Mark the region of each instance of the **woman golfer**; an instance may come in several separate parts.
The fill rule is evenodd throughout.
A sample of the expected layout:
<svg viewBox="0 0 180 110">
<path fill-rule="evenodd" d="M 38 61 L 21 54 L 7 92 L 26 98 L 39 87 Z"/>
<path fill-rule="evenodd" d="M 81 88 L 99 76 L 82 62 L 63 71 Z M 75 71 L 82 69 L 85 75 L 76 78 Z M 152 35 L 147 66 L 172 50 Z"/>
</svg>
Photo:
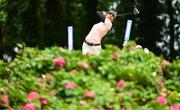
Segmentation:
<svg viewBox="0 0 180 110">
<path fill-rule="evenodd" d="M 99 55 L 101 50 L 101 41 L 102 39 L 112 27 L 112 23 L 116 17 L 116 13 L 114 11 L 110 11 L 106 13 L 105 12 L 103 13 L 98 11 L 97 13 L 100 18 L 101 18 L 101 22 L 98 23 L 93 26 L 91 30 L 86 37 L 84 42 L 82 46 L 82 53 L 84 54 L 88 54 Z"/>
</svg>

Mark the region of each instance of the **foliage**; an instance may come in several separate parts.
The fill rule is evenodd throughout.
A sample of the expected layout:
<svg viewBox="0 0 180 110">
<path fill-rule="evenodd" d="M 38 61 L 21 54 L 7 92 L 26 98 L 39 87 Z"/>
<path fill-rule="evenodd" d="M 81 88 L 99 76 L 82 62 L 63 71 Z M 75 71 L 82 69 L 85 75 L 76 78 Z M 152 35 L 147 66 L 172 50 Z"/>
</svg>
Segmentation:
<svg viewBox="0 0 180 110">
<path fill-rule="evenodd" d="M 129 15 L 131 16 L 117 17 L 117 18 L 113 25 L 113 28 L 104 41 L 104 43 L 108 43 L 116 45 L 121 46 L 123 42 L 123 37 L 125 33 L 125 28 L 127 19 L 132 19 L 133 21 L 131 39 L 134 39 L 139 44 L 149 49 L 158 55 L 163 54 L 167 59 L 171 52 L 174 59 L 179 57 L 179 47 L 177 47 L 179 43 L 179 13 L 180 9 L 179 1 L 162 0 L 161 1 L 153 0 L 148 1 L 140 0 L 78 0 L 72 0 L 74 1 L 66 0 L 38 0 L 34 1 L 28 0 L 24 1 L 20 0 L 0 0 L 0 58 L 2 59 L 4 53 L 9 55 L 14 54 L 11 49 L 18 43 L 25 43 L 27 46 L 43 48 L 55 45 L 59 45 L 65 47 L 67 46 L 67 26 L 72 25 L 74 28 L 74 48 L 77 49 L 81 48 L 81 45 L 85 37 L 91 29 L 92 25 L 98 22 L 98 16 L 96 16 L 96 10 L 102 11 L 115 10 L 119 14 L 124 13 L 128 13 L 133 11 L 134 6 L 138 8 L 141 14 L 137 16 Z M 173 24 L 168 22 L 170 18 L 168 17 L 169 15 L 167 6 L 171 5 L 172 3 L 173 9 L 171 13 L 174 17 L 174 21 Z M 175 52 L 171 51 L 169 53 L 169 43 L 173 49 L 172 44 L 177 45 L 174 49 Z M 169 42 L 169 34 L 174 33 L 174 37 L 174 41 Z M 171 30 L 174 29 L 175 32 L 168 31 Z M 161 44 L 157 46 L 157 42 Z M 170 23 L 173 26 L 169 27 Z M 165 2 L 170 1 L 171 2 L 165 3 Z"/>
<path fill-rule="evenodd" d="M 9 63 L 0 62 L 0 104 L 0 109 L 7 108 L 11 108 L 18 110 L 28 107 L 50 110 L 71 110 L 69 109 L 78 110 L 117 110 L 121 109 L 130 110 L 155 110 L 159 109 L 168 110 L 169 106 L 173 104 L 180 104 L 180 91 L 172 82 L 176 83 L 179 88 L 178 82 L 173 75 L 179 73 L 179 60 L 174 62 L 171 64 L 165 64 L 163 59 L 156 56 L 152 53 L 145 52 L 142 48 L 135 48 L 135 44 L 130 42 L 122 49 L 111 45 L 107 45 L 105 50 L 102 51 L 101 55 L 97 56 L 87 55 L 89 56 L 82 55 L 80 51 L 71 51 L 58 47 L 52 47 L 41 50 L 35 48 L 25 47 L 21 54 L 20 52 L 14 61 Z M 163 97 L 166 102 L 167 99 L 167 104 L 163 105 L 161 101 L 157 100 L 159 96 Z"/>
<path fill-rule="evenodd" d="M 6 4 L 6 0 L 0 0 L 0 25 L 2 25 L 2 23 L 5 23 L 7 18 L 7 14 L 4 9 L 5 9 L 7 2 Z"/>
</svg>

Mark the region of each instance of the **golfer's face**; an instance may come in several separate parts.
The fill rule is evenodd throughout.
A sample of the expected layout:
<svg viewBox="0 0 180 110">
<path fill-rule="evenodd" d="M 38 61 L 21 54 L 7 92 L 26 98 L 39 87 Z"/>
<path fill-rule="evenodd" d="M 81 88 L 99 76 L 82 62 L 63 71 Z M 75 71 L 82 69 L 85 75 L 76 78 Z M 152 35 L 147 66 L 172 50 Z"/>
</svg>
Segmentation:
<svg viewBox="0 0 180 110">
<path fill-rule="evenodd" d="M 110 19 L 112 22 L 114 19 L 114 18 L 111 14 L 107 14 L 106 17 Z"/>
</svg>

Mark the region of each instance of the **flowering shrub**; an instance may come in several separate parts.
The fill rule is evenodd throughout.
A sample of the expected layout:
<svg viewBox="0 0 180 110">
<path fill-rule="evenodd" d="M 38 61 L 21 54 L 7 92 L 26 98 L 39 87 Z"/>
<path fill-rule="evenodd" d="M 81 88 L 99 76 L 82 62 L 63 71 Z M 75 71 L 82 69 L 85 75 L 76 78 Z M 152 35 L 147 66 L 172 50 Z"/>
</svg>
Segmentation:
<svg viewBox="0 0 180 110">
<path fill-rule="evenodd" d="M 36 110 L 36 106 L 35 105 L 31 103 L 28 103 L 26 104 L 22 106 L 21 105 L 21 110 Z"/>
<path fill-rule="evenodd" d="M 167 103 L 167 101 L 165 97 L 163 96 L 159 96 L 156 100 L 157 102 L 163 105 L 166 105 Z"/>
<path fill-rule="evenodd" d="M 39 94 L 36 92 L 30 92 L 28 95 L 27 99 L 30 101 L 33 101 L 31 100 L 35 99 L 39 98 Z"/>
<path fill-rule="evenodd" d="M 69 83 L 65 83 L 64 86 L 66 89 L 75 89 L 76 88 L 76 84 L 72 82 L 67 82 Z"/>
<path fill-rule="evenodd" d="M 120 80 L 117 84 L 117 88 L 124 88 L 125 86 L 125 81 L 124 80 Z"/>
<path fill-rule="evenodd" d="M 180 110 L 180 105 L 179 105 L 173 104 L 175 105 L 170 106 L 170 110 Z"/>
<path fill-rule="evenodd" d="M 0 104 L 7 105 L 9 104 L 9 96 L 6 94 L 2 96 L 0 102 Z"/>
<path fill-rule="evenodd" d="M 81 54 L 81 51 L 70 51 L 62 48 L 56 47 L 47 48 L 43 50 L 40 50 L 36 48 L 30 48 L 26 47 L 22 52 L 24 53 L 19 54 L 14 61 L 7 63 L 0 61 L 0 109 L 7 110 L 81 110 L 178 110 L 180 102 L 180 86 L 179 82 L 180 78 L 180 59 L 173 62 L 166 61 L 162 58 L 156 56 L 150 52 L 145 52 L 143 48 L 135 48 L 136 44 L 129 42 L 122 50 L 115 46 L 107 45 L 106 48 L 99 56 L 88 55 L 86 56 Z"/>
<path fill-rule="evenodd" d="M 61 68 L 64 67 L 65 63 L 65 59 L 62 57 L 59 57 L 55 58 L 53 62 L 54 64 L 55 65 Z"/>
</svg>

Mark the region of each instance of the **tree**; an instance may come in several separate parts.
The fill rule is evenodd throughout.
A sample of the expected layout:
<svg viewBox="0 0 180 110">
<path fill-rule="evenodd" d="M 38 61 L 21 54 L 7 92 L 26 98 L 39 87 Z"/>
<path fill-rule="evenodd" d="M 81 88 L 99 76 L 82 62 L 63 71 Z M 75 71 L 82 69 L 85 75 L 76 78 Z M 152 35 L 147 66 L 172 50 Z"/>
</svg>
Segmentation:
<svg viewBox="0 0 180 110">
<path fill-rule="evenodd" d="M 127 20 L 133 20 L 132 30 L 131 35 L 131 39 L 134 39 L 135 35 L 134 37 L 134 31 L 136 31 L 134 25 L 135 27 L 136 22 L 135 21 L 135 17 L 132 15 L 128 15 L 130 16 L 124 16 L 116 18 L 117 19 L 115 23 L 116 23 L 115 26 L 115 36 L 119 36 L 119 38 L 117 39 L 120 39 L 115 41 L 119 41 L 115 44 L 121 44 L 122 46 L 124 39 L 126 26 Z M 121 0 L 121 1 L 117 7 L 116 9 L 118 14 L 127 13 L 132 12 L 134 9 L 135 6 L 136 8 L 135 4 L 135 0 Z"/>
<path fill-rule="evenodd" d="M 66 43 L 67 42 L 66 33 L 67 22 L 70 22 L 68 21 L 66 21 L 64 16 L 68 15 L 67 14 L 65 10 L 66 10 L 65 7 L 68 7 L 67 3 L 65 1 L 61 0 L 47 0 L 47 2 L 45 4 L 45 18 L 44 31 L 45 29 L 44 34 L 45 34 L 44 37 L 44 44 L 45 42 L 44 46 L 49 46 L 57 44 L 57 45 L 60 44 L 62 46 L 64 46 Z M 67 19 L 69 20 L 68 17 Z M 69 4 L 71 4 L 70 2 Z"/>
<path fill-rule="evenodd" d="M 0 53 L 3 53 L 4 49 L 3 50 L 4 38 L 4 34 L 5 24 L 7 20 L 7 14 L 5 10 L 6 4 L 7 6 L 7 1 L 5 0 L 0 0 Z M 0 54 L 0 58 L 4 57 L 2 56 L 4 55 Z"/>
<path fill-rule="evenodd" d="M 180 49 L 178 46 L 180 43 L 180 34 L 178 22 L 180 22 L 179 18 L 180 6 L 178 1 L 163 0 L 167 3 L 162 3 L 163 1 L 152 0 L 148 1 L 140 0 L 78 0 L 38 0 L 34 1 L 30 0 L 22 1 L 24 0 L 0 0 L 0 41 L 1 45 L 0 50 L 6 50 L 0 54 L 12 52 L 12 48 L 18 43 L 24 43 L 28 46 L 38 47 L 42 48 L 54 45 L 59 45 L 67 48 L 67 26 L 72 25 L 74 28 L 74 45 L 75 49 L 80 49 L 85 37 L 88 33 L 93 25 L 93 24 L 98 22 L 98 18 L 96 14 L 96 10 L 105 10 L 103 11 L 115 10 L 119 14 L 133 11 L 134 6 L 138 8 L 141 14 L 138 16 L 126 16 L 117 18 L 114 24 L 113 28 L 103 40 L 103 44 L 108 43 L 120 46 L 122 45 L 125 32 L 125 28 L 127 19 L 133 19 L 133 25 L 131 35 L 131 40 L 135 39 L 137 43 L 149 49 L 158 55 L 163 54 L 167 59 L 169 55 L 168 51 L 170 50 L 170 55 L 172 59 L 180 55 L 179 51 Z M 162 17 L 164 13 L 167 13 L 170 17 L 166 19 Z M 157 42 L 162 42 L 163 46 L 159 47 Z M 170 41 L 165 38 L 171 35 L 171 39 Z M 170 18 L 170 25 L 165 23 Z M 5 21 L 2 21 L 2 18 L 5 18 Z"/>
<path fill-rule="evenodd" d="M 174 1 L 166 0 L 163 2 L 162 3 L 164 7 L 163 13 L 160 16 L 161 19 L 164 23 L 163 27 L 160 33 L 162 33 L 163 37 L 160 43 L 159 42 L 160 46 L 159 46 L 162 51 L 163 54 L 166 59 L 172 60 L 180 57 L 179 50 L 180 52 L 180 46 L 179 48 L 180 42 L 180 34 L 179 36 L 180 28 L 179 24 L 180 20 L 179 18 L 180 16 L 179 14 L 180 10 L 180 2 L 178 1 Z"/>
<path fill-rule="evenodd" d="M 163 22 L 160 20 L 159 20 L 157 16 L 162 12 L 161 5 L 159 2 L 160 1 L 154 0 L 147 1 L 143 0 L 138 0 L 138 6 L 140 10 L 141 13 L 139 17 L 137 29 L 138 31 L 136 38 L 138 43 L 154 52 L 154 53 L 159 54 L 160 54 L 160 50 L 158 49 L 156 44 L 158 40 L 159 42 L 163 36 L 160 34 L 161 28 L 162 30 Z"/>
<path fill-rule="evenodd" d="M 176 1 L 166 0 L 167 8 L 167 12 L 169 16 L 170 21 L 169 26 L 169 30 L 168 32 L 170 36 L 169 46 L 170 54 L 170 60 L 172 60 L 176 58 L 176 55 L 177 57 L 180 50 L 180 47 L 179 46 L 177 47 L 179 40 L 180 36 L 180 35 L 178 35 L 180 27 L 179 25 L 178 27 L 178 22 L 180 22 L 180 20 L 177 18 L 180 17 L 178 13 L 180 12 L 180 2 L 178 1 Z M 176 50 L 175 51 L 175 47 L 176 47 L 178 48 Z M 180 58 L 180 55 L 179 56 Z"/>
<path fill-rule="evenodd" d="M 166 0 L 167 8 L 167 13 L 169 14 L 170 20 L 170 24 L 169 22 L 170 26 L 169 24 L 170 31 L 169 29 L 170 41 L 170 49 L 169 47 L 170 51 L 170 59 L 176 58 L 175 57 L 175 51 L 174 47 L 175 37 L 174 33 L 175 29 L 174 31 L 175 20 L 173 16 L 174 16 L 174 13 L 172 5 L 172 0 Z"/>
</svg>

